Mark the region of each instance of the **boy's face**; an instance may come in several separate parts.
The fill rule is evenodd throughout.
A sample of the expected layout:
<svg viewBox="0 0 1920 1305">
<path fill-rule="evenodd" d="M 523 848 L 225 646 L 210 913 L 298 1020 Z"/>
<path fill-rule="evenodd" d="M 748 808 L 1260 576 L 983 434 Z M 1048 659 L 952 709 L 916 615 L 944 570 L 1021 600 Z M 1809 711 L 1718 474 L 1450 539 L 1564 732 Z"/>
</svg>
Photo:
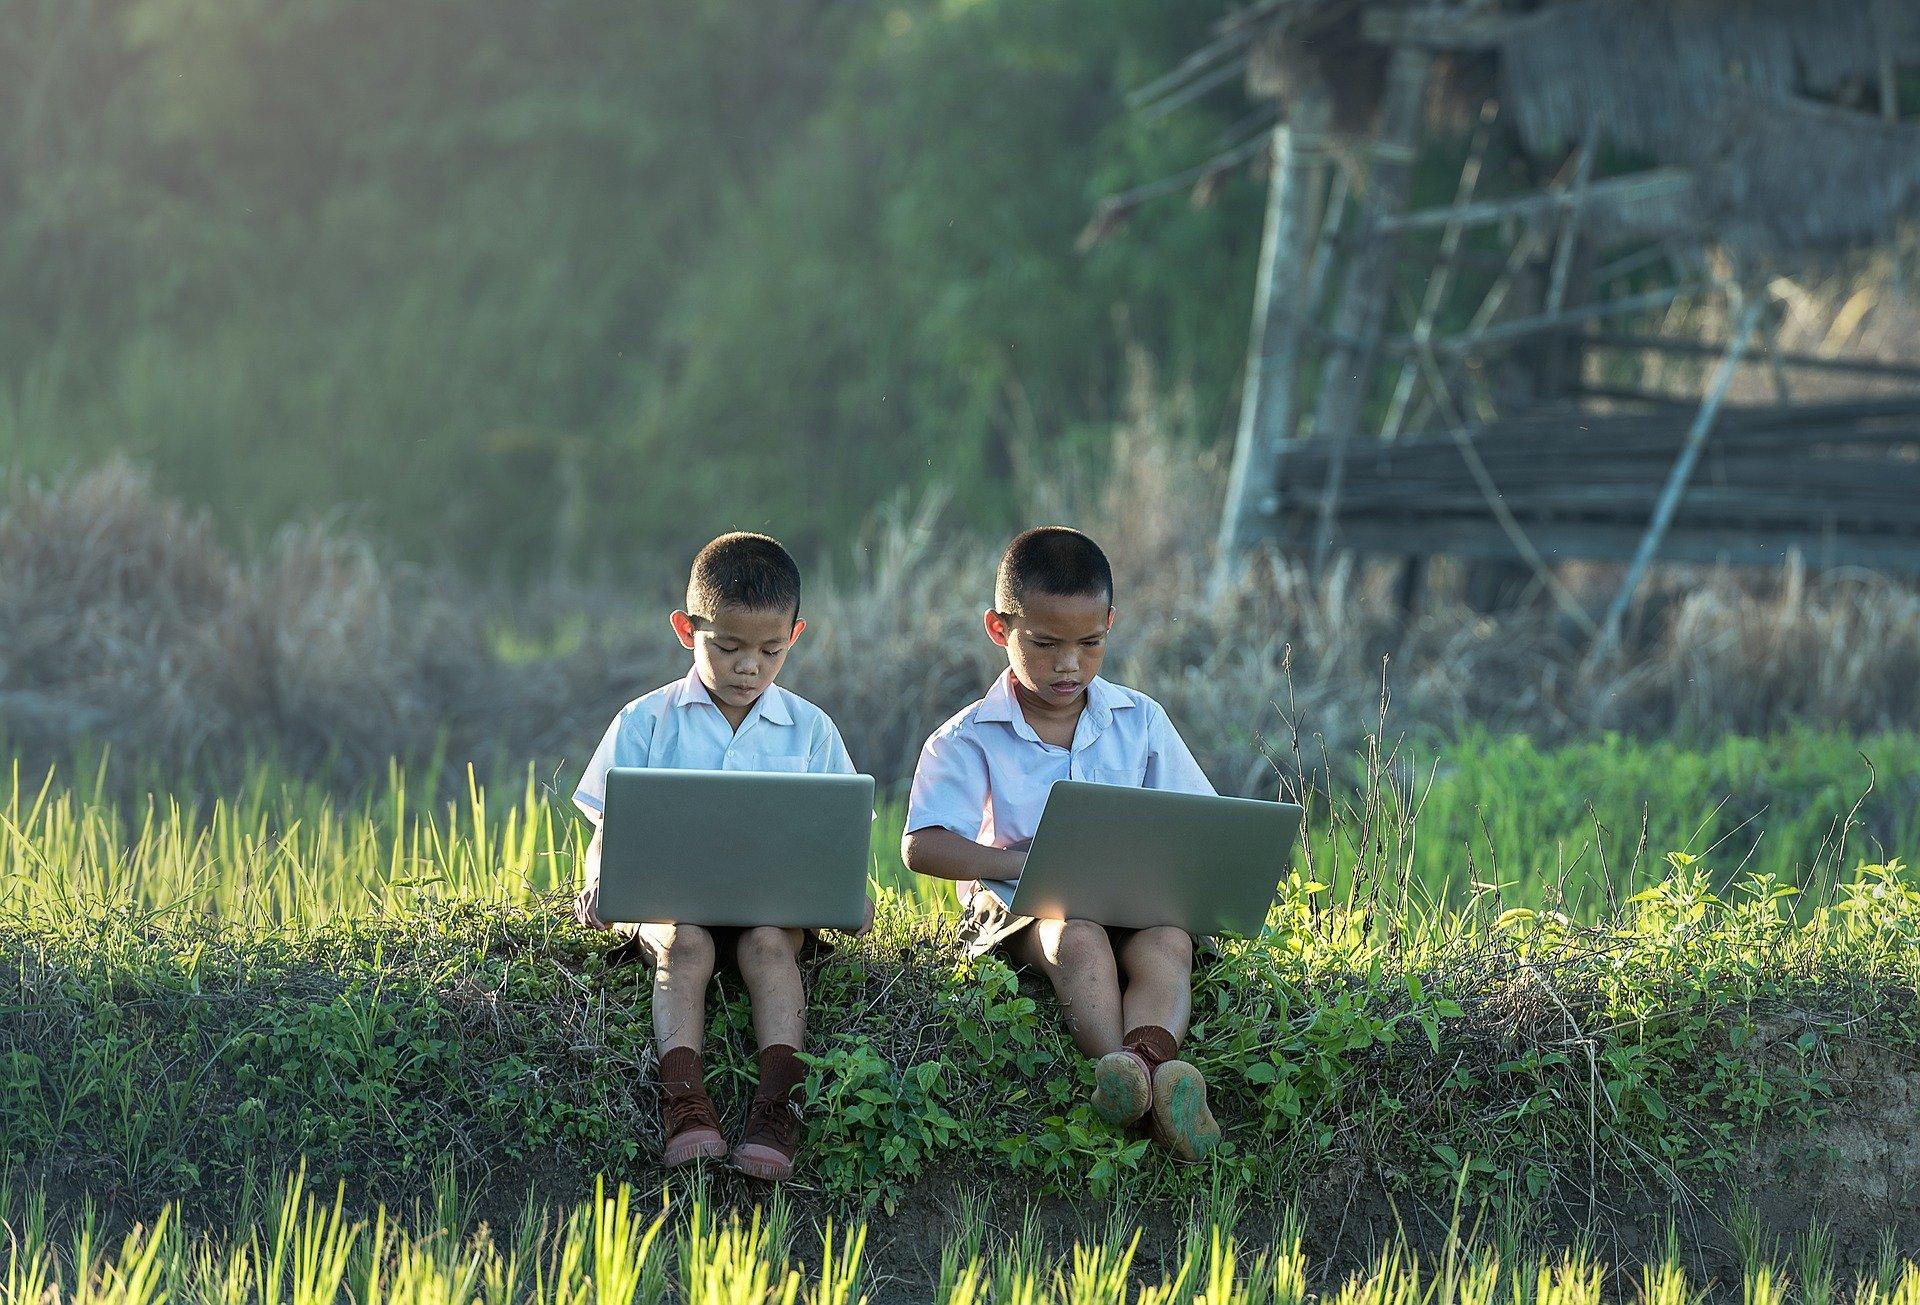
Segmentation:
<svg viewBox="0 0 1920 1305">
<path fill-rule="evenodd" d="M 743 714 L 774 682 L 792 646 L 806 626 L 790 609 L 763 610 L 724 606 L 705 617 L 675 610 L 670 619 L 682 645 L 692 651 L 700 678 L 723 711 Z"/>
<path fill-rule="evenodd" d="M 1115 614 L 1107 598 L 1100 595 L 1065 595 L 1029 593 L 1019 614 L 1007 614 L 990 610 L 985 613 L 986 629 L 994 642 L 1006 648 L 1011 669 L 1020 688 L 1042 705 L 1059 708 L 1070 707 L 1086 690 L 1086 686 L 1099 670 Z"/>
</svg>

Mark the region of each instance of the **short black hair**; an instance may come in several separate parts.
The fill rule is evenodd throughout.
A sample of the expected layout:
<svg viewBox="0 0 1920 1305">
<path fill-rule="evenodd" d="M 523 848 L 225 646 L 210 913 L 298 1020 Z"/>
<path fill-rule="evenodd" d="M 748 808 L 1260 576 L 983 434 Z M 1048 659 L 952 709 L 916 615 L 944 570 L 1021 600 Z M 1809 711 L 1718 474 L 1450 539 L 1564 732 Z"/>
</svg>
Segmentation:
<svg viewBox="0 0 1920 1305">
<path fill-rule="evenodd" d="M 693 560 L 687 591 L 686 612 L 709 620 L 719 608 L 729 606 L 754 611 L 791 610 L 798 619 L 800 596 L 800 574 L 797 565 L 785 548 L 769 536 L 748 532 L 733 532 L 719 536 L 707 544 Z"/>
<path fill-rule="evenodd" d="M 996 577 L 995 610 L 1007 615 L 1020 614 L 1029 591 L 1064 596 L 1105 596 L 1110 608 L 1113 603 L 1113 575 L 1106 555 L 1090 537 L 1077 530 L 1059 525 L 1030 528 L 1015 538 L 1003 554 Z"/>
</svg>

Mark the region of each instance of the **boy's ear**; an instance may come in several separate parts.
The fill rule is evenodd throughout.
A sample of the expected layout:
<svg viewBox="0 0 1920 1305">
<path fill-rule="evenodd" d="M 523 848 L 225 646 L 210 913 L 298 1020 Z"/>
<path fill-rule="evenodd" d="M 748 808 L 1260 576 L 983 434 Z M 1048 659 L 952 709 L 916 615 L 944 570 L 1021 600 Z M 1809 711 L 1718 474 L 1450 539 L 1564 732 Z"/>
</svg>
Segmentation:
<svg viewBox="0 0 1920 1305">
<path fill-rule="evenodd" d="M 1117 614 L 1116 609 L 1110 605 L 1106 625 L 1107 630 L 1111 631 Z"/>
<path fill-rule="evenodd" d="M 797 641 L 806 628 L 806 623 L 804 619 L 796 617 L 789 640 L 789 647 Z"/>
<path fill-rule="evenodd" d="M 695 628 L 691 616 L 683 610 L 676 610 L 671 614 L 670 621 L 673 629 L 683 647 L 691 651 L 695 645 Z"/>
<path fill-rule="evenodd" d="M 984 625 L 990 639 L 997 645 L 1004 647 L 1009 643 L 1010 631 L 1002 614 L 995 610 L 989 608 L 984 614 Z"/>
</svg>

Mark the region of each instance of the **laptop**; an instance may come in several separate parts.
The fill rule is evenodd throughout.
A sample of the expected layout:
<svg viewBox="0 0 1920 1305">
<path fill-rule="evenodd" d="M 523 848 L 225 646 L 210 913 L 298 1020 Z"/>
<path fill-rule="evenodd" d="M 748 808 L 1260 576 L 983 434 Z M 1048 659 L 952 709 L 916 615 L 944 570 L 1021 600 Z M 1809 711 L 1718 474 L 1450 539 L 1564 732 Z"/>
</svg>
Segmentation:
<svg viewBox="0 0 1920 1305">
<path fill-rule="evenodd" d="M 602 841 L 599 916 L 609 922 L 671 922 L 725 927 L 766 925 L 854 930 L 864 923 L 875 785 L 870 776 L 632 768 L 613 768 L 607 775 Z"/>
<path fill-rule="evenodd" d="M 1261 933 L 1286 871 L 1303 813 L 1299 804 L 1183 793 L 1074 781 L 1054 783 L 1010 902 L 1014 914 L 1050 919 L 1081 918 L 1116 927 L 1176 926 L 1195 936 L 1230 934 L 1250 937 Z"/>
</svg>

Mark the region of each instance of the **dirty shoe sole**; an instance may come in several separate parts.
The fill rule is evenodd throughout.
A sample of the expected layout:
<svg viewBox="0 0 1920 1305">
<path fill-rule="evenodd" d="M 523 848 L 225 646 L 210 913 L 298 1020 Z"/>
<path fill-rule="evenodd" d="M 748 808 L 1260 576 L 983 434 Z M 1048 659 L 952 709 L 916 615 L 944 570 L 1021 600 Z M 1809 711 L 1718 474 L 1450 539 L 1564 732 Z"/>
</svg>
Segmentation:
<svg viewBox="0 0 1920 1305">
<path fill-rule="evenodd" d="M 1114 1126 L 1123 1127 L 1139 1120 L 1153 1107 L 1154 1093 L 1147 1069 L 1139 1056 L 1129 1051 L 1118 1051 L 1102 1057 L 1096 1064 L 1096 1086 L 1091 1102 L 1102 1119 Z"/>
<path fill-rule="evenodd" d="M 1219 1142 L 1220 1130 L 1208 1106 L 1205 1080 L 1198 1069 L 1188 1062 L 1174 1060 L 1161 1065 L 1154 1076 L 1152 1088 L 1152 1110 L 1155 1129 L 1163 1143 L 1180 1160 L 1197 1161 L 1209 1154 Z"/>
<path fill-rule="evenodd" d="M 676 1167 L 687 1164 L 697 1159 L 720 1159 L 728 1153 L 724 1138 L 713 1129 L 695 1128 L 682 1133 L 669 1140 L 664 1148 L 661 1161 L 664 1167 Z"/>
<path fill-rule="evenodd" d="M 783 1181 L 792 1175 L 795 1160 L 772 1147 L 754 1143 L 741 1143 L 734 1148 L 730 1162 L 737 1171 L 754 1178 L 769 1181 Z"/>
</svg>

